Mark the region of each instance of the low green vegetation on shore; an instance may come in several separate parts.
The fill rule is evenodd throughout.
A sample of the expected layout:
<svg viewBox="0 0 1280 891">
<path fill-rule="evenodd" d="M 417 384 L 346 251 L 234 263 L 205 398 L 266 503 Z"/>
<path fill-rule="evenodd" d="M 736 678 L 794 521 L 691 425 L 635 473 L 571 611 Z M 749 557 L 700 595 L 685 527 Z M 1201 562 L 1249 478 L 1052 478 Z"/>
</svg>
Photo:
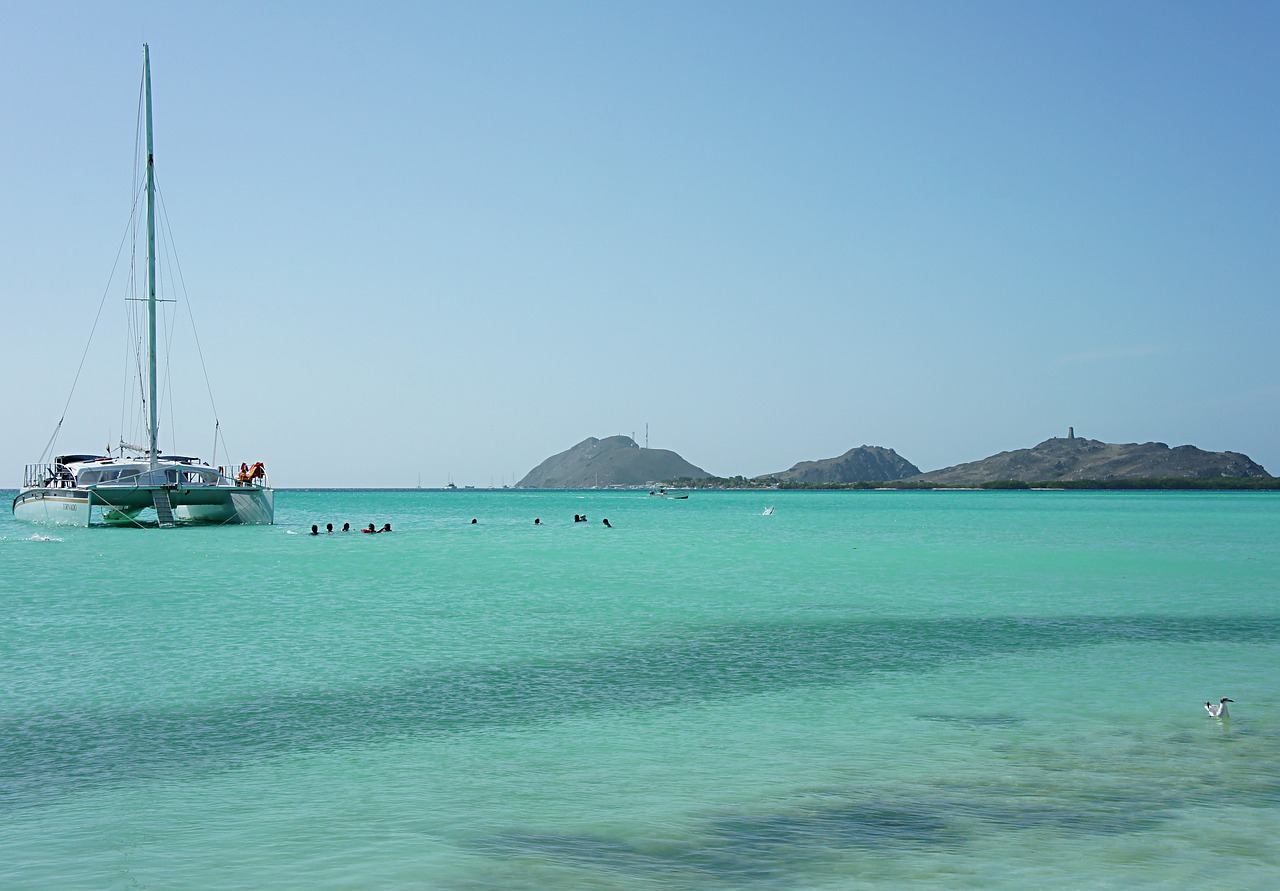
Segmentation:
<svg viewBox="0 0 1280 891">
<path fill-rule="evenodd" d="M 999 481 L 983 484 L 982 489 L 1038 488 L 1082 490 L 1280 490 L 1280 478 L 1270 477 L 1219 477 L 1215 478 L 1156 478 L 1050 481 L 1028 484 L 1018 481 Z"/>
<path fill-rule="evenodd" d="M 1280 490 L 1280 477 L 1216 477 L 1212 478 L 1149 478 L 1127 479 L 1025 481 L 1017 480 L 996 480 L 965 488 L 988 490 L 1200 490 Z M 666 488 L 699 489 L 851 490 L 891 489 L 896 490 L 930 490 L 959 488 L 935 483 L 904 481 L 837 483 L 801 483 L 780 481 L 773 477 L 752 479 L 737 476 L 728 478 L 710 477 L 694 479 L 685 477 L 663 481 Z"/>
</svg>

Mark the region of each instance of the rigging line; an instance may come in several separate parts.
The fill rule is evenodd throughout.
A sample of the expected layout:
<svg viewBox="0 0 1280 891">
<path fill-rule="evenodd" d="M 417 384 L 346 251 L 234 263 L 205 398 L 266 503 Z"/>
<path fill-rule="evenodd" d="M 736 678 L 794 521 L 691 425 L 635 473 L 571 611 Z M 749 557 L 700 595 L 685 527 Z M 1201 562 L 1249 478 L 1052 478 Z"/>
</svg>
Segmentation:
<svg viewBox="0 0 1280 891">
<path fill-rule="evenodd" d="M 235 505 L 234 499 L 231 500 L 232 508 L 232 514 L 218 524 L 219 527 L 227 524 L 235 520 L 239 520 L 240 516 L 239 510 Z"/>
<path fill-rule="evenodd" d="M 177 250 L 172 234 L 163 195 L 157 185 L 157 192 L 162 210 L 162 218 L 165 228 L 168 233 L 168 242 L 173 255 L 174 265 L 178 275 L 178 281 L 191 324 L 198 357 L 201 365 L 211 406 L 216 420 L 218 420 L 218 412 L 200 342 L 189 295 Z"/>
<path fill-rule="evenodd" d="M 173 406 L 174 392 L 172 370 L 173 344 L 173 330 L 176 325 L 176 314 L 172 319 L 168 314 L 167 304 L 159 307 L 163 317 L 162 326 L 165 344 L 164 371 L 163 388 L 158 398 L 162 406 L 167 398 L 169 406 L 168 418 L 171 438 L 171 448 L 173 453 L 177 452 L 176 433 L 176 417 Z M 161 242 L 165 250 L 166 256 L 173 250 L 171 243 L 162 238 Z M 157 290 L 168 291 L 167 281 L 162 289 L 160 282 L 157 282 Z"/>
<path fill-rule="evenodd" d="M 147 397 L 144 372 L 142 366 L 143 349 L 142 344 L 143 326 L 141 305 L 146 299 L 135 295 L 142 291 L 138 280 L 138 232 L 140 224 L 138 206 L 145 187 L 135 168 L 134 191 L 131 212 L 131 241 L 129 282 L 126 291 L 126 317 L 129 335 L 127 343 L 126 368 L 124 393 L 127 401 L 130 395 L 129 381 L 137 384 L 140 413 L 134 416 L 134 427 L 130 432 L 130 441 L 138 441 L 140 419 L 146 413 Z M 127 369 L 130 357 L 134 364 L 133 375 L 129 374 Z"/>
<path fill-rule="evenodd" d="M 121 427 L 122 437 L 128 432 L 129 441 L 136 441 L 136 399 L 138 394 L 131 385 L 139 382 L 142 371 L 139 361 L 139 336 L 137 332 L 136 312 L 127 307 L 126 320 L 128 335 L 124 343 L 124 356 Z"/>
<path fill-rule="evenodd" d="M 147 401 L 142 364 L 142 311 L 136 301 L 146 299 L 141 296 L 143 286 L 139 285 L 138 267 L 139 251 L 138 247 L 139 231 L 142 226 L 139 210 L 145 191 L 145 102 L 146 70 L 139 78 L 139 87 L 135 125 L 134 162 L 132 169 L 131 231 L 130 274 L 126 297 L 128 310 L 126 314 L 129 328 L 129 342 L 135 367 L 132 379 L 138 386 L 141 411 L 145 416 Z M 137 423 L 131 433 L 130 441 L 137 441 Z M 125 393 L 129 393 L 129 377 L 126 373 Z"/>
<path fill-rule="evenodd" d="M 40 457 L 42 463 L 54 444 L 59 430 L 63 422 L 80 377 L 108 295 L 111 287 L 128 232 L 128 227 L 122 239 L 98 308 L 74 378 L 63 409 L 62 414 L 49 441 Z"/>
<path fill-rule="evenodd" d="M 225 435 L 221 433 L 220 426 L 216 428 L 216 435 L 222 442 L 223 451 L 227 457 L 227 466 L 232 468 L 233 473 L 234 471 L 234 463 L 231 459 L 231 454 L 225 440 Z"/>
<path fill-rule="evenodd" d="M 138 442 L 140 419 L 146 414 L 147 398 L 144 372 L 142 366 L 142 346 L 143 328 L 140 301 L 145 302 L 145 298 L 140 297 L 141 287 L 138 280 L 139 236 L 142 225 L 139 208 L 145 194 L 144 132 L 145 108 L 145 73 L 140 77 L 135 125 L 134 160 L 131 170 L 132 177 L 129 234 L 130 242 L 128 282 L 125 288 L 126 306 L 125 318 L 127 329 L 122 395 L 121 441 Z M 137 384 L 137 403 L 134 403 L 131 382 Z M 139 406 L 139 414 L 134 414 L 134 405 Z M 132 426 L 127 419 L 132 416 L 134 420 Z M 134 367 L 131 375 L 129 367 L 131 363 Z"/>
<path fill-rule="evenodd" d="M 143 334 L 142 322 L 139 317 L 140 311 L 135 308 L 129 316 L 130 330 L 130 346 L 135 367 L 133 378 L 138 388 L 138 396 L 141 412 L 145 415 L 149 397 L 146 388 L 146 373 L 142 367 L 143 346 L 142 342 Z"/>
<path fill-rule="evenodd" d="M 161 310 L 164 316 L 163 327 L 165 343 L 165 357 L 163 391 L 159 398 L 162 404 L 167 398 L 169 406 L 169 424 L 172 452 L 177 453 L 176 430 L 177 419 L 174 409 L 174 392 L 172 368 L 174 330 L 176 326 L 176 311 L 173 317 L 168 316 L 167 305 L 162 305 Z M 165 261 L 161 272 L 167 271 L 170 266 L 177 266 L 176 250 L 162 194 L 157 187 L 159 216 L 165 228 L 161 233 L 160 243 L 164 251 Z M 167 293 L 172 290 L 170 282 L 173 276 L 166 276 L 163 286 L 157 281 L 157 290 Z M 177 302 L 171 299 L 164 299 L 161 303 Z"/>
<path fill-rule="evenodd" d="M 121 433 L 121 441 L 124 441 L 124 433 L 126 429 L 126 423 L 130 413 L 128 412 L 129 404 L 130 389 L 127 385 L 122 389 L 121 408 L 121 416 L 119 429 Z M 128 374 L 131 356 L 129 344 L 126 341 L 125 350 L 123 374 L 123 379 L 127 382 L 129 378 Z"/>
<path fill-rule="evenodd" d="M 169 406 L 168 424 L 170 432 L 171 444 L 171 454 L 177 454 L 176 431 L 176 417 L 174 409 L 174 401 L 172 381 L 171 362 L 172 353 L 171 326 L 166 331 L 166 344 L 165 377 L 162 394 L 159 398 L 162 406 L 166 398 Z M 167 318 L 167 309 L 163 312 Z"/>
</svg>

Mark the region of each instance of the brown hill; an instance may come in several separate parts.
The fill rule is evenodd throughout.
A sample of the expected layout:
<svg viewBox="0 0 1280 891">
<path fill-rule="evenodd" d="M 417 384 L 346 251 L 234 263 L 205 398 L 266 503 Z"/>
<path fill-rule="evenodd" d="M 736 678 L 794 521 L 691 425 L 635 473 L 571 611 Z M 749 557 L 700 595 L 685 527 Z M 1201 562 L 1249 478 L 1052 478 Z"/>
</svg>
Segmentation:
<svg viewBox="0 0 1280 891">
<path fill-rule="evenodd" d="M 816 485 L 892 481 L 920 474 L 918 467 L 900 456 L 892 449 L 863 445 L 834 458 L 812 461 L 799 462 L 789 470 L 756 478 L 761 479 L 773 478 L 785 482 Z"/>
<path fill-rule="evenodd" d="M 1172 448 L 1161 442 L 1113 444 L 1082 438 L 1051 438 L 1031 448 L 999 453 L 983 460 L 953 466 L 911 477 L 909 481 L 956 486 L 973 486 L 996 481 L 1017 480 L 1028 483 L 1080 480 L 1246 477 L 1269 477 L 1265 469 L 1244 455 L 1233 452 L 1207 452 L 1189 444 Z"/>
<path fill-rule="evenodd" d="M 583 488 L 617 486 L 643 486 L 665 480 L 684 477 L 697 478 L 708 477 L 707 472 L 691 464 L 673 451 L 658 449 L 643 449 L 629 436 L 613 436 L 603 439 L 589 438 L 569 449 L 545 460 L 527 474 L 517 485 L 524 488 Z"/>
</svg>

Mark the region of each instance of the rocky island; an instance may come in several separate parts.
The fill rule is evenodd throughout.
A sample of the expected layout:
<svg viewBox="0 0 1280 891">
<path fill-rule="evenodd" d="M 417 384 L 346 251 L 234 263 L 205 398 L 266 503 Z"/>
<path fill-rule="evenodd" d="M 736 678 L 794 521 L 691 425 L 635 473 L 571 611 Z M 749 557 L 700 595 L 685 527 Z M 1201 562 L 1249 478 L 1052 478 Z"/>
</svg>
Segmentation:
<svg viewBox="0 0 1280 891">
<path fill-rule="evenodd" d="M 1219 478 L 1270 478 L 1264 468 L 1242 454 L 1231 452 L 1208 452 L 1191 445 L 1172 447 L 1160 442 L 1111 444 L 1072 435 L 1066 437 L 1051 438 L 1031 448 L 1005 452 L 977 461 L 953 466 L 908 478 L 906 482 L 952 487 L 986 485 L 1002 481 L 1016 481 L 1033 484 L 1087 481 L 1166 480 L 1175 479 L 1208 480 Z"/>
<path fill-rule="evenodd" d="M 590 437 L 567 450 L 546 459 L 522 478 L 516 486 L 524 488 L 586 488 L 615 486 L 641 487 L 677 478 L 700 478 L 709 476 L 705 471 L 686 461 L 672 450 L 642 448 L 629 436 L 618 435 L 600 439 Z"/>
<path fill-rule="evenodd" d="M 919 475 L 922 471 L 918 467 L 900 456 L 891 448 L 863 445 L 834 458 L 799 462 L 789 470 L 763 476 L 755 479 L 791 483 L 825 485 L 864 482 L 888 482 Z"/>
</svg>

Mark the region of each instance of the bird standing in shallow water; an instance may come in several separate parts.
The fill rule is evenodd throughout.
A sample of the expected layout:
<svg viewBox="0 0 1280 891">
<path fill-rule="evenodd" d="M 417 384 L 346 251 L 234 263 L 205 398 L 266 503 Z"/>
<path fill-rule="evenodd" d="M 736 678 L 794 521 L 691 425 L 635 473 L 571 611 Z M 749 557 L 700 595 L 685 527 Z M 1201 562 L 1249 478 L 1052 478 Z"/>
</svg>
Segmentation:
<svg viewBox="0 0 1280 891">
<path fill-rule="evenodd" d="M 1229 717 L 1228 709 L 1226 703 L 1234 701 L 1224 696 L 1217 705 L 1210 702 L 1205 702 L 1205 707 L 1211 717 L 1224 718 Z"/>
</svg>

